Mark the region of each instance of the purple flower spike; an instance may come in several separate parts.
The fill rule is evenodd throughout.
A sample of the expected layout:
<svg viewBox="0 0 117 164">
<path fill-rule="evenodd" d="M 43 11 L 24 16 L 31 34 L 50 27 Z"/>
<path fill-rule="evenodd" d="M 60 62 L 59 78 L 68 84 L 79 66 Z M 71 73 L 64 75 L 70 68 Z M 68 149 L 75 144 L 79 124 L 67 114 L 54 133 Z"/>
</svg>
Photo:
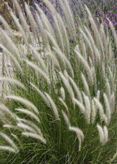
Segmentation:
<svg viewBox="0 0 117 164">
<path fill-rule="evenodd" d="M 111 12 L 113 11 L 108 11 L 109 14 L 113 13 Z"/>
</svg>

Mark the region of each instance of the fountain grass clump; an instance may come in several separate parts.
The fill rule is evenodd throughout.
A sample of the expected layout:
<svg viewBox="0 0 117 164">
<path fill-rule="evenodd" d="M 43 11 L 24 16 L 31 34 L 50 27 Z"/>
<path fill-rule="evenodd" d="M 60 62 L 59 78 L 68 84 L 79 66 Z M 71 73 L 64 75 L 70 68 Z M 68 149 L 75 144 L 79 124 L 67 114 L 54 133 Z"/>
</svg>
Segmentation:
<svg viewBox="0 0 117 164">
<path fill-rule="evenodd" d="M 113 162 L 116 162 L 116 147 L 117 141 L 116 137 L 117 133 L 116 122 L 116 99 L 117 95 L 116 91 L 117 87 L 116 83 L 117 77 L 116 73 L 117 71 L 115 56 L 115 52 L 117 47 L 117 35 L 113 24 L 109 19 L 109 24 L 111 32 L 104 25 L 94 18 L 86 5 L 85 6 L 84 21 L 77 15 L 79 23 L 76 29 L 75 22 L 75 18 L 67 1 L 59 1 L 64 15 L 59 14 L 54 6 L 48 1 L 44 0 L 45 5 L 51 13 L 52 17 L 52 23 L 40 7 L 36 4 L 35 16 L 33 16 L 29 7 L 25 2 L 25 7 L 27 19 L 23 14 L 19 5 L 16 0 L 14 0 L 14 4 L 17 10 L 18 19 L 11 10 L 10 13 L 17 28 L 22 35 L 22 39 L 16 41 L 12 31 L 6 21 L 0 16 L 3 25 L 5 30 L 0 29 L 1 45 L 4 55 L 8 57 L 12 66 L 12 73 L 0 78 L 0 81 L 9 84 L 9 90 L 4 89 L 3 96 L 0 105 L 1 128 L 0 137 L 0 162 L 9 164 L 14 163 L 41 163 L 45 164 L 50 163 L 60 164 L 64 163 L 68 164 L 91 163 L 101 163 L 105 164 Z M 90 22 L 89 24 L 84 25 L 84 22 Z"/>
</svg>

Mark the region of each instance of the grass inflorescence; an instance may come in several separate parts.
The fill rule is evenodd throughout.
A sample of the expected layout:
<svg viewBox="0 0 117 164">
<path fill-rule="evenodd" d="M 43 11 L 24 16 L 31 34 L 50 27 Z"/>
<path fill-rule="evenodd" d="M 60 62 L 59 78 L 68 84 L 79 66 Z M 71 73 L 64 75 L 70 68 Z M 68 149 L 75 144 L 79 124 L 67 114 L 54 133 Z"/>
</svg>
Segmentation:
<svg viewBox="0 0 117 164">
<path fill-rule="evenodd" d="M 62 15 L 49 1 L 43 0 L 52 17 L 51 21 L 39 5 L 35 4 L 35 15 L 32 13 L 29 5 L 25 3 L 26 17 L 22 12 L 20 6 L 16 0 L 13 0 L 17 11 L 18 17 L 11 11 L 11 15 L 18 31 L 22 34 L 22 39 L 16 40 L 11 29 L 3 17 L 0 18 L 5 30 L 0 29 L 1 45 L 4 55 L 9 59 L 12 66 L 12 73 L 9 74 L 4 72 L 4 77 L 0 77 L 0 81 L 8 84 L 8 91 L 4 86 L 0 106 L 1 129 L 0 136 L 0 163 L 23 163 L 64 164 L 104 163 L 104 164 L 116 162 L 116 148 L 117 140 L 116 136 L 117 131 L 116 124 L 116 95 L 117 84 L 116 86 L 117 75 L 115 55 L 117 48 L 117 35 L 114 24 L 108 18 L 110 30 L 94 17 L 87 6 L 79 2 L 80 8 L 86 7 L 83 13 L 84 21 L 77 13 L 77 19 L 72 11 L 67 0 L 64 1 L 60 0 L 60 7 L 62 10 Z M 80 22 L 76 27 L 76 20 Z"/>
</svg>

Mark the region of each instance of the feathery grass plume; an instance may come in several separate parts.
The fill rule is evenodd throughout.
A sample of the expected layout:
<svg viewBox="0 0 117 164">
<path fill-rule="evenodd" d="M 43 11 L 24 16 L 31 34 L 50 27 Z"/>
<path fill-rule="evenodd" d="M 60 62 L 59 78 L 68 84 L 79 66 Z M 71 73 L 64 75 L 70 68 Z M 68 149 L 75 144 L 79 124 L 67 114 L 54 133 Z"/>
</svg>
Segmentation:
<svg viewBox="0 0 117 164">
<path fill-rule="evenodd" d="M 38 12 L 40 13 L 39 16 L 40 14 L 40 18 L 43 24 L 45 30 L 49 32 L 48 33 L 50 34 L 50 37 L 52 35 L 55 40 L 55 33 L 50 22 L 49 21 L 49 20 L 43 11 L 39 6 L 40 5 L 35 4 Z"/>
<path fill-rule="evenodd" d="M 46 140 L 41 136 L 35 133 L 24 132 L 21 134 L 27 137 L 30 137 L 35 139 L 39 139 L 41 141 L 45 144 L 46 144 Z"/>
<path fill-rule="evenodd" d="M 115 110 L 115 93 L 113 92 L 110 98 L 110 103 L 111 113 L 113 114 Z"/>
<path fill-rule="evenodd" d="M 85 91 L 85 93 L 88 95 L 86 96 L 92 97 L 90 95 L 90 91 L 89 86 L 83 73 L 81 73 L 81 76 L 83 83 Z"/>
<path fill-rule="evenodd" d="M 24 119 L 17 118 L 18 121 L 22 123 L 23 122 L 31 126 L 36 132 L 37 133 L 43 137 L 43 135 L 40 129 L 36 124 L 31 121 Z"/>
<path fill-rule="evenodd" d="M 100 29 L 99 30 L 102 41 L 103 41 L 104 49 L 104 51 L 106 47 L 105 43 L 106 45 L 106 32 L 104 30 L 104 24 L 102 22 L 100 25 Z"/>
<path fill-rule="evenodd" d="M 4 46 L 0 44 L 0 47 L 4 50 L 2 51 L 6 54 L 5 55 L 7 54 L 10 58 L 12 62 L 13 60 L 13 62 L 17 68 L 18 68 L 21 73 L 23 73 L 23 71 L 19 63 L 13 54 Z"/>
<path fill-rule="evenodd" d="M 60 71 L 59 74 L 64 84 L 67 89 L 71 99 L 71 101 L 74 97 L 74 93 L 71 86 L 70 85 L 68 81 L 65 77 Z"/>
<path fill-rule="evenodd" d="M 75 91 L 77 95 L 77 99 L 82 103 L 83 103 L 82 96 L 80 91 L 78 87 L 72 78 L 69 76 L 69 79 L 74 88 Z"/>
<path fill-rule="evenodd" d="M 109 22 L 109 25 L 111 29 L 112 33 L 113 34 L 116 46 L 117 49 L 117 35 L 115 29 L 115 27 L 114 27 L 112 22 L 107 18 Z"/>
<path fill-rule="evenodd" d="M 23 113 L 24 113 L 35 119 L 37 122 L 40 122 L 40 120 L 38 116 L 32 112 L 26 109 L 16 108 L 15 110 L 20 112 Z"/>
<path fill-rule="evenodd" d="M 58 69 L 60 71 L 61 71 L 61 67 L 58 60 L 55 55 L 50 49 L 49 52 L 46 53 L 47 55 L 51 57 L 51 58 L 54 62 L 54 63 Z"/>
<path fill-rule="evenodd" d="M 35 129 L 34 129 L 30 126 L 23 123 L 18 123 L 17 126 L 23 129 L 24 129 L 25 132 L 27 130 L 34 133 L 36 133 Z"/>
<path fill-rule="evenodd" d="M 74 50 L 78 58 L 78 61 L 80 59 L 87 73 L 88 77 L 89 80 L 92 85 L 93 85 L 93 77 L 90 66 L 89 65 L 82 55 L 75 49 L 76 50 Z"/>
<path fill-rule="evenodd" d="M 32 32 L 33 32 L 34 36 L 34 39 L 36 39 L 32 41 L 34 42 L 35 40 L 35 43 L 38 37 L 39 37 L 38 34 L 35 20 L 34 19 L 29 7 L 27 3 L 25 2 L 24 1 L 25 5 L 25 10 L 27 14 L 27 16 L 29 20 Z"/>
<path fill-rule="evenodd" d="M 1 132 L 0 131 L 0 136 L 2 136 L 11 146 L 15 151 L 17 154 L 19 151 L 17 147 L 13 141 L 14 140 L 12 140 L 5 134 Z"/>
<path fill-rule="evenodd" d="M 44 47 L 43 48 L 47 46 L 49 42 L 48 39 L 48 38 L 45 31 L 44 26 L 40 18 L 38 13 L 37 12 L 36 10 L 36 19 L 37 23 L 39 26 L 41 33 L 40 31 L 40 36 L 42 36 L 43 45 Z"/>
<path fill-rule="evenodd" d="M 12 39 L 10 38 L 10 36 L 7 35 L 7 33 L 4 30 L 0 29 L 0 32 L 2 33 L 0 34 L 5 41 L 5 44 L 7 48 L 10 52 L 13 53 L 16 57 L 18 57 L 19 62 L 20 61 L 20 54 L 18 48 L 16 47 L 15 43 L 12 41 Z M 2 34 L 2 35 L 1 34 Z"/>
<path fill-rule="evenodd" d="M 85 105 L 85 114 L 84 112 L 85 116 L 86 120 L 87 120 L 87 124 L 90 124 L 90 120 L 91 110 L 91 106 L 90 101 L 88 96 L 86 96 L 84 92 L 82 92 L 83 94 Z"/>
<path fill-rule="evenodd" d="M 106 70 L 105 64 L 106 63 L 102 62 L 100 68 L 101 66 L 101 70 L 99 71 L 101 71 L 101 75 L 104 81 L 106 78 L 106 72 L 105 68 Z"/>
<path fill-rule="evenodd" d="M 103 120 L 104 111 L 103 107 L 101 103 L 98 99 L 94 97 L 94 100 L 96 104 L 99 109 L 100 118 L 103 122 L 104 118 Z"/>
<path fill-rule="evenodd" d="M 90 31 L 89 30 L 85 25 L 84 28 L 88 36 L 87 35 L 87 40 L 89 38 L 90 41 L 93 48 L 94 48 L 95 44 L 95 43 Z M 85 32 L 84 34 L 86 35 Z M 83 30 L 82 31 L 83 33 Z"/>
<path fill-rule="evenodd" d="M 12 116 L 12 118 L 16 119 L 15 118 L 15 114 L 11 112 L 9 108 L 8 108 L 3 104 L 0 103 L 0 109 L 4 112 L 6 112 Z"/>
<path fill-rule="evenodd" d="M 60 88 L 60 93 L 63 100 L 65 100 L 65 91 L 63 87 Z"/>
<path fill-rule="evenodd" d="M 108 130 L 106 126 L 105 125 L 102 130 L 102 127 L 98 124 L 97 123 L 97 128 L 99 133 L 100 139 L 100 143 L 101 141 L 102 145 L 105 145 L 108 140 Z"/>
<path fill-rule="evenodd" d="M 15 79 L 8 77 L 0 77 L 0 81 L 4 81 L 9 82 L 12 84 L 14 84 L 20 87 L 26 91 L 27 90 L 25 86 L 23 85 L 25 84 L 23 84 L 19 81 Z"/>
<path fill-rule="evenodd" d="M 55 24 L 56 28 L 57 32 L 56 30 L 57 34 L 57 38 L 59 42 L 61 50 L 62 50 L 63 53 L 65 48 L 64 47 L 63 38 L 60 27 L 59 26 L 59 22 L 57 21 L 57 17 L 53 16 L 53 17 Z"/>
<path fill-rule="evenodd" d="M 46 30 L 45 31 L 49 39 L 52 43 L 55 48 L 60 49 L 54 37 L 53 38 L 53 34 L 52 36 L 51 33 Z"/>
<path fill-rule="evenodd" d="M 91 123 L 94 124 L 95 123 L 96 113 L 97 115 L 97 110 L 96 106 L 94 102 L 94 99 L 92 99 L 92 103 L 91 110 L 92 108 L 91 113 Z"/>
<path fill-rule="evenodd" d="M 104 113 L 103 115 L 103 119 L 105 123 L 105 125 L 108 125 L 108 119 L 106 115 Z"/>
<path fill-rule="evenodd" d="M 74 49 L 75 50 L 79 52 L 81 55 L 81 49 L 80 49 L 78 44 L 77 44 Z"/>
<path fill-rule="evenodd" d="M 69 129 L 70 126 L 71 127 L 70 121 L 68 117 L 64 111 L 62 109 L 62 113 L 65 121 Z"/>
<path fill-rule="evenodd" d="M 20 102 L 30 108 L 34 110 L 35 113 L 39 114 L 39 112 L 36 106 L 31 102 L 30 101 L 19 96 L 13 95 L 8 95 L 10 96 L 5 96 L 5 98 L 12 99 L 16 101 Z"/>
<path fill-rule="evenodd" d="M 40 55 L 31 44 L 30 47 L 33 52 L 33 55 L 35 55 L 35 57 L 41 65 L 43 69 L 45 72 L 46 73 L 48 73 L 47 68 L 44 62 L 44 61 Z"/>
<path fill-rule="evenodd" d="M 65 52 L 67 53 L 65 53 L 68 57 L 69 60 L 70 58 L 70 46 L 68 34 L 64 23 L 60 15 L 57 13 L 57 18 L 59 22 L 61 30 L 63 36 L 64 42 Z"/>
<path fill-rule="evenodd" d="M 104 142 L 106 143 L 108 140 L 108 130 L 106 126 L 103 127 L 104 135 Z"/>
<path fill-rule="evenodd" d="M 10 35 L 12 36 L 13 34 L 11 29 L 9 25 L 4 18 L 0 15 L 0 23 L 1 21 L 4 27 L 6 31 L 7 30 Z"/>
<path fill-rule="evenodd" d="M 91 70 L 93 78 L 93 85 L 95 92 L 96 93 L 98 89 L 98 78 L 96 72 L 96 67 L 94 66 L 92 66 Z"/>
<path fill-rule="evenodd" d="M 71 34 L 73 39 L 74 38 L 76 42 L 76 31 L 74 20 L 74 18 L 72 12 L 70 8 L 70 6 L 68 2 L 68 0 L 64 0 L 64 1 L 61 0 L 59 1 L 63 10 L 66 20 L 68 27 L 69 32 L 70 30 L 70 36 Z"/>
<path fill-rule="evenodd" d="M 27 64 L 27 65 L 31 67 L 36 71 L 38 71 L 40 75 L 42 75 L 47 82 L 49 84 L 50 84 L 50 80 L 47 74 L 40 68 L 35 64 L 32 62 L 28 60 L 23 59 Z"/>
<path fill-rule="evenodd" d="M 81 143 L 84 139 L 84 135 L 81 129 L 80 129 L 76 127 L 71 126 L 70 125 L 69 130 L 75 132 L 76 133 L 79 140 L 79 152 L 81 149 Z"/>
<path fill-rule="evenodd" d="M 90 56 L 88 60 L 88 61 L 91 68 L 91 72 L 94 65 L 92 60 Z"/>
<path fill-rule="evenodd" d="M 74 98 L 73 97 L 73 101 L 79 106 L 81 113 L 83 113 L 84 115 L 85 111 L 85 107 L 81 102 Z"/>
<path fill-rule="evenodd" d="M 97 128 L 99 133 L 100 141 L 104 146 L 104 133 L 102 127 L 98 124 L 97 123 Z"/>
<path fill-rule="evenodd" d="M 37 91 L 42 98 L 44 102 L 45 102 L 48 107 L 50 107 L 50 105 L 46 97 L 43 93 L 43 92 L 40 91 L 34 84 L 30 82 L 31 86 Z"/>
<path fill-rule="evenodd" d="M 49 1 L 43 0 L 44 2 L 51 12 L 53 16 L 54 24 L 57 31 L 56 30 L 57 37 L 59 41 L 62 51 L 64 52 L 64 47 L 62 34 L 60 28 L 59 22 L 57 18 L 57 12 L 53 6 Z"/>
<path fill-rule="evenodd" d="M 5 115 L 7 114 L 3 111 L 0 111 L 0 116 L 1 124 L 11 124 L 11 119 L 8 119 L 8 115 Z"/>
<path fill-rule="evenodd" d="M 109 100 L 111 96 L 111 89 L 110 84 L 108 78 L 106 80 L 106 93 L 108 97 Z"/>
<path fill-rule="evenodd" d="M 81 28 L 79 29 L 83 36 L 83 37 L 87 44 L 89 48 L 91 53 L 91 57 L 94 63 L 94 55 L 93 48 L 91 47 L 93 47 L 88 37 L 82 29 Z"/>
<path fill-rule="evenodd" d="M 57 13 L 57 12 L 55 8 L 50 1 L 43 0 L 44 3 L 48 8 L 52 14 L 53 15 L 55 15 L 56 17 Z"/>
<path fill-rule="evenodd" d="M 112 45 L 113 44 L 110 39 L 108 47 L 106 49 L 108 50 L 107 55 L 108 53 L 108 60 L 111 59 L 109 60 L 114 60 L 114 55 Z"/>
<path fill-rule="evenodd" d="M 110 67 L 108 67 L 110 79 L 111 92 L 115 91 L 114 90 L 114 82 L 115 78 L 114 80 L 114 75 Z"/>
<path fill-rule="evenodd" d="M 99 101 L 100 99 L 100 90 L 97 90 L 96 97 Z"/>
<path fill-rule="evenodd" d="M 18 14 L 22 25 L 25 32 L 26 33 L 30 36 L 29 24 L 28 26 L 26 19 L 27 18 L 25 18 L 23 13 L 22 12 L 21 8 L 18 2 L 16 1 L 18 0 L 13 0 L 13 2 L 17 10 L 17 14 Z"/>
<path fill-rule="evenodd" d="M 65 103 L 63 99 L 59 97 L 60 102 L 62 103 L 65 108 L 68 115 L 69 117 L 69 112 L 67 104 Z"/>
<path fill-rule="evenodd" d="M 88 14 L 90 22 L 91 22 L 92 27 L 96 41 L 96 42 L 99 47 L 100 49 L 101 47 L 101 51 L 104 57 L 104 49 L 101 37 L 95 22 L 90 11 L 86 5 L 85 4 L 85 8 Z"/>
<path fill-rule="evenodd" d="M 65 62 L 68 67 L 71 73 L 72 77 L 74 76 L 74 72 L 70 62 L 69 61 L 65 55 L 60 49 L 60 48 L 54 45 L 56 47 L 53 47 L 54 51 L 57 53 L 60 58 L 60 59 L 63 63 L 64 64 Z M 56 42 L 56 44 L 57 44 L 57 43 Z"/>
<path fill-rule="evenodd" d="M 86 61 L 88 59 L 87 46 L 85 42 L 84 41 L 83 37 L 81 37 L 80 42 L 80 47 L 82 48 L 79 48 L 83 51 L 81 51 L 84 58 Z"/>
<path fill-rule="evenodd" d="M 19 130 L 19 128 L 17 126 L 8 124 L 4 124 L 3 127 L 6 128 L 11 129 L 15 129 L 13 130 L 17 129 Z"/>
<path fill-rule="evenodd" d="M 106 115 L 108 120 L 107 125 L 109 125 L 111 118 L 111 111 L 108 97 L 107 96 L 104 92 L 103 94 L 104 99 L 106 110 Z"/>
<path fill-rule="evenodd" d="M 26 45 L 28 45 L 28 42 L 24 31 L 20 23 L 19 24 L 19 20 L 12 11 L 11 9 L 10 14 L 12 17 L 14 22 L 21 33 L 23 38 Z"/>
<path fill-rule="evenodd" d="M 95 58 L 96 62 L 95 60 L 96 64 L 100 64 L 101 62 L 101 55 L 99 49 L 95 46 L 97 45 L 94 45 L 94 49 L 96 60 Z"/>
<path fill-rule="evenodd" d="M 60 120 L 58 110 L 53 100 L 50 96 L 50 95 L 45 92 L 47 98 L 53 110 L 55 116 L 57 120 Z"/>
<path fill-rule="evenodd" d="M 77 44 L 74 49 L 75 52 L 75 50 L 81 54 L 82 52 L 80 47 L 81 46 Z M 79 58 L 76 54 L 78 66 L 80 67 L 82 63 L 81 64 L 81 59 L 79 59 Z M 87 61 L 87 57 L 86 55 L 86 59 Z M 87 53 L 86 52 L 86 54 L 87 54 Z M 84 58 L 85 58 L 85 57 L 84 56 Z"/>
<path fill-rule="evenodd" d="M 69 81 L 68 74 L 68 73 L 65 69 L 64 71 L 64 75 L 67 80 L 68 81 Z"/>
<path fill-rule="evenodd" d="M 17 153 L 16 150 L 11 147 L 7 146 L 0 146 L 0 150 L 5 150 L 13 153 Z"/>
</svg>

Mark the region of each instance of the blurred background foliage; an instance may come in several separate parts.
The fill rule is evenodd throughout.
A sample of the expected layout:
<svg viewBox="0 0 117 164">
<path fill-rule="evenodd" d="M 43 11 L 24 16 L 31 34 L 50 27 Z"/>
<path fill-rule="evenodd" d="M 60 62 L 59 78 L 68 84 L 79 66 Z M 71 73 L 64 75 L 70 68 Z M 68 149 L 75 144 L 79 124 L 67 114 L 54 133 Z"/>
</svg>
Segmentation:
<svg viewBox="0 0 117 164">
<path fill-rule="evenodd" d="M 14 8 L 13 1 L 11 0 L 0 0 L 0 15 L 2 15 L 11 27 L 11 28 L 15 29 L 15 25 L 11 17 L 9 12 L 11 7 L 11 9 L 12 9 L 14 13 L 16 13 L 15 6 Z M 24 10 L 24 2 L 26 2 L 30 5 L 32 0 L 18 0 L 19 3 L 22 9 L 23 12 Z M 10 8 L 8 6 L 9 4 Z"/>
</svg>

